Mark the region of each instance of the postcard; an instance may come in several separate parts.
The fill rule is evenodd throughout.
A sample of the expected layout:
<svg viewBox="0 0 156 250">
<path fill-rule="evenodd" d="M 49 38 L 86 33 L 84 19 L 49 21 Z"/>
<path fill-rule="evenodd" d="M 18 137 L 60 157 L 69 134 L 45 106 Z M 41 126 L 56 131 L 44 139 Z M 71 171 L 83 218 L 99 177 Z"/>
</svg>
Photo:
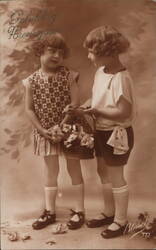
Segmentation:
<svg viewBox="0 0 156 250">
<path fill-rule="evenodd" d="M 1 74 L 0 93 L 0 150 L 1 184 L 1 250 L 22 249 L 156 249 L 156 184 L 155 180 L 156 172 L 155 164 L 156 160 L 156 113 L 155 109 L 156 95 L 156 56 L 155 52 L 156 36 L 156 0 L 33 0 L 0 0 L 0 37 L 1 53 L 0 70 Z"/>
</svg>

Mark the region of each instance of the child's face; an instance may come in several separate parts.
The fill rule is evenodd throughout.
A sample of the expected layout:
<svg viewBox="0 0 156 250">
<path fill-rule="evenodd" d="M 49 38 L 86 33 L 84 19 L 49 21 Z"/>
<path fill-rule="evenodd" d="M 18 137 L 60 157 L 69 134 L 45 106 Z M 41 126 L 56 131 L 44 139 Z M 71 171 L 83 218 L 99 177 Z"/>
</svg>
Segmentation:
<svg viewBox="0 0 156 250">
<path fill-rule="evenodd" d="M 44 49 L 44 53 L 42 54 L 40 58 L 41 62 L 41 64 L 50 69 L 52 69 L 56 68 L 61 65 L 61 64 L 63 61 L 63 50 L 61 49 L 54 48 L 50 46 Z"/>
<path fill-rule="evenodd" d="M 103 66 L 107 66 L 112 61 L 113 57 L 109 56 L 103 56 L 105 55 L 101 56 L 97 56 L 92 50 L 93 49 L 88 49 L 88 58 L 96 67 Z"/>
<path fill-rule="evenodd" d="M 94 54 L 92 50 L 90 49 L 88 49 L 88 59 L 96 66 L 97 66 L 98 58 L 98 56 Z"/>
</svg>

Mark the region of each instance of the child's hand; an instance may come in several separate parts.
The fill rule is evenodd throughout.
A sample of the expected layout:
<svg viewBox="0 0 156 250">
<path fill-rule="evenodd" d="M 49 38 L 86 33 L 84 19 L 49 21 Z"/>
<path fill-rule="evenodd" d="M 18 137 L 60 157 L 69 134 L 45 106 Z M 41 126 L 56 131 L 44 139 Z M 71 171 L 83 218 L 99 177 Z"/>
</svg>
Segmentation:
<svg viewBox="0 0 156 250">
<path fill-rule="evenodd" d="M 49 130 L 42 128 L 44 129 L 42 129 L 39 131 L 41 135 L 45 137 L 46 139 L 50 139 L 51 141 L 51 134 Z"/>
<path fill-rule="evenodd" d="M 93 108 L 88 108 L 84 110 L 83 109 L 84 114 L 91 114 L 97 116 L 100 114 L 98 113 L 97 109 Z"/>
<path fill-rule="evenodd" d="M 76 108 L 77 107 L 71 104 L 70 104 L 68 105 L 64 108 L 63 113 L 68 113 L 69 114 L 73 113 Z"/>
<path fill-rule="evenodd" d="M 86 110 L 82 107 L 78 107 L 80 108 L 76 108 L 73 112 L 74 114 L 79 116 L 84 115 L 84 110 Z"/>
</svg>

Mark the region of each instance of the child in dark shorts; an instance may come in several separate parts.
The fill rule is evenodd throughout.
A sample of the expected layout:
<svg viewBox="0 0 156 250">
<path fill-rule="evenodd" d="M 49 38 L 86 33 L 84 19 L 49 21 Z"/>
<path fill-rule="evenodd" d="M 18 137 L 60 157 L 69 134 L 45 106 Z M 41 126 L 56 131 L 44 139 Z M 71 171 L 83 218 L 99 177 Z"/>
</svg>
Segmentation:
<svg viewBox="0 0 156 250">
<path fill-rule="evenodd" d="M 135 115 L 135 100 L 131 77 L 129 73 L 119 60 L 119 55 L 127 50 L 129 46 L 128 40 L 119 32 L 110 26 L 102 26 L 93 30 L 88 34 L 84 43 L 84 47 L 88 49 L 88 57 L 94 65 L 98 68 L 95 74 L 94 82 L 92 92 L 91 108 L 85 109 L 78 109 L 76 114 L 85 113 L 95 115 L 96 124 L 95 141 L 95 151 L 97 159 L 97 170 L 103 186 L 104 202 L 105 206 L 104 211 L 99 217 L 88 221 L 87 225 L 92 228 L 106 225 L 110 225 L 100 234 L 105 238 L 111 238 L 119 236 L 123 234 L 127 224 L 128 192 L 128 187 L 124 177 L 124 166 L 127 162 L 134 143 L 134 139 L 132 125 Z"/>
<path fill-rule="evenodd" d="M 129 148 L 127 152 L 121 155 L 113 154 L 113 147 L 107 144 L 107 142 L 110 137 L 112 133 L 112 131 L 104 131 L 96 130 L 95 135 L 95 143 L 96 157 L 104 157 L 105 160 L 109 167 L 110 166 L 118 166 L 125 165 L 127 162 L 132 149 L 134 144 L 134 136 L 132 127 L 127 127 L 126 130 L 128 138 Z"/>
</svg>

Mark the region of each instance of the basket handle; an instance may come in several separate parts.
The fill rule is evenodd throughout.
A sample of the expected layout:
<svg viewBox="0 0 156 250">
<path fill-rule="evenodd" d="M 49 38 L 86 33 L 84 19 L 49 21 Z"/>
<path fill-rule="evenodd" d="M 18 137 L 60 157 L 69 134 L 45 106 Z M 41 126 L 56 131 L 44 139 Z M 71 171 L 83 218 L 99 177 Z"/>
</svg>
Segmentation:
<svg viewBox="0 0 156 250">
<path fill-rule="evenodd" d="M 95 123 L 96 117 L 92 114 L 84 114 L 84 116 L 83 114 L 84 118 L 87 122 L 89 126 L 93 132 L 94 133 L 96 129 L 96 124 Z M 89 121 L 88 121 L 87 117 L 88 117 L 92 118 L 93 126 L 91 126 Z"/>
<path fill-rule="evenodd" d="M 76 122 L 75 119 L 76 118 L 80 118 L 81 121 L 81 118 L 84 119 L 87 124 L 87 125 L 94 134 L 96 128 L 95 125 L 95 119 L 96 119 L 94 115 L 92 114 L 83 114 L 78 116 L 73 115 L 69 115 L 66 120 L 65 123 L 74 124 Z M 91 117 L 92 121 L 92 125 L 91 122 L 89 120 Z"/>
</svg>

